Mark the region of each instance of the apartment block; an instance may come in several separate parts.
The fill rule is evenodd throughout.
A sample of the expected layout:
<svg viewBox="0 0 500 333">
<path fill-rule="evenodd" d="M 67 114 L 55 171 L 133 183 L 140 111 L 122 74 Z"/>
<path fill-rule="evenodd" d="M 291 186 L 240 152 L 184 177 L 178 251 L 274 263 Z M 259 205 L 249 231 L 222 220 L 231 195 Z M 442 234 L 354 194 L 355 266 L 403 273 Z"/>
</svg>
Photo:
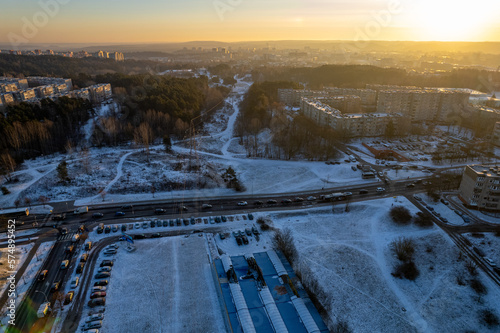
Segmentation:
<svg viewBox="0 0 500 333">
<path fill-rule="evenodd" d="M 35 88 L 36 94 L 38 98 L 43 99 L 48 97 L 54 94 L 54 87 L 50 85 L 45 85 L 47 86 L 40 86 Z"/>
<path fill-rule="evenodd" d="M 460 197 L 469 207 L 494 211 L 500 210 L 500 168 L 478 165 L 466 166 L 463 176 L 461 184 L 459 189 Z"/>
<path fill-rule="evenodd" d="M 15 98 L 13 93 L 3 93 L 1 94 L 0 94 L 2 102 L 4 106 L 8 106 L 7 105 L 15 102 Z"/>
<path fill-rule="evenodd" d="M 90 101 L 93 103 L 100 103 L 107 99 L 112 97 L 112 93 L 111 86 L 110 84 L 99 84 L 88 87 L 90 94 Z"/>
</svg>

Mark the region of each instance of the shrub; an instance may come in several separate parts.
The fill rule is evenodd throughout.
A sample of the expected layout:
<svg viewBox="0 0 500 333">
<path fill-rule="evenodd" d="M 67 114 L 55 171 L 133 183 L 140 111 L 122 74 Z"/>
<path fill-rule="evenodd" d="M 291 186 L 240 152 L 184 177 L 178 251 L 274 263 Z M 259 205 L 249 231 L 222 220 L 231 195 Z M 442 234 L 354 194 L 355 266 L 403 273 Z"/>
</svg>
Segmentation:
<svg viewBox="0 0 500 333">
<path fill-rule="evenodd" d="M 399 279 L 405 278 L 412 281 L 416 279 L 419 275 L 419 271 L 414 262 L 407 262 L 397 266 L 395 270 L 392 274 L 395 277 L 401 278 Z"/>
<path fill-rule="evenodd" d="M 433 223 L 431 215 L 427 213 L 419 212 L 415 215 L 414 223 L 418 226 L 423 227 L 429 227 L 433 226 Z"/>
<path fill-rule="evenodd" d="M 499 326 L 500 322 L 498 317 L 492 310 L 488 309 L 481 311 L 480 316 L 481 320 L 484 324 L 490 328 L 493 328 Z"/>
<path fill-rule="evenodd" d="M 262 217 L 258 217 L 256 221 L 258 224 L 262 224 L 266 223 L 265 219 Z"/>
<path fill-rule="evenodd" d="M 415 246 L 413 240 L 405 237 L 401 237 L 391 243 L 390 245 L 392 252 L 396 255 L 399 260 L 404 262 L 407 261 L 412 261 L 415 250 Z"/>
<path fill-rule="evenodd" d="M 283 230 L 276 230 L 273 240 L 273 247 L 280 250 L 285 256 L 292 265 L 294 263 L 298 255 L 298 253 L 294 243 L 294 240 L 291 229 L 287 228 Z"/>
<path fill-rule="evenodd" d="M 331 331 L 333 333 L 352 333 L 352 331 L 349 326 L 347 322 L 341 320 L 336 323 Z"/>
<path fill-rule="evenodd" d="M 1 190 L 3 194 L 3 195 L 7 195 L 11 193 L 6 187 L 2 187 Z"/>
<path fill-rule="evenodd" d="M 266 231 L 270 230 L 270 226 L 266 223 L 265 222 L 261 224 L 260 227 L 262 231 Z"/>
<path fill-rule="evenodd" d="M 485 285 L 478 279 L 473 279 L 469 281 L 469 283 L 471 287 L 477 294 L 482 295 L 487 293 L 487 289 Z"/>
<path fill-rule="evenodd" d="M 410 223 L 412 219 L 411 213 L 410 212 L 406 207 L 402 206 L 394 206 L 390 211 L 390 215 L 393 221 L 394 222 L 398 224 L 405 225 Z"/>
<path fill-rule="evenodd" d="M 475 276 L 479 273 L 477 271 L 477 267 L 476 265 L 472 260 L 468 260 L 465 265 L 466 265 L 466 268 L 470 275 Z"/>
</svg>

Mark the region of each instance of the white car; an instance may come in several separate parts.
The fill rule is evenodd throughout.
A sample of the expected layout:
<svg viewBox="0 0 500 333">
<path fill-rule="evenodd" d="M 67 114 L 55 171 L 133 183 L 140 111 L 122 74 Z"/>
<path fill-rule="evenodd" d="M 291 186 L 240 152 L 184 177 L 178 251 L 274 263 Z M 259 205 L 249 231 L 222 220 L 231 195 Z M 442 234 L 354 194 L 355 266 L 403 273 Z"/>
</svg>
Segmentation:
<svg viewBox="0 0 500 333">
<path fill-rule="evenodd" d="M 386 189 L 381 187 L 378 187 L 376 191 L 379 193 L 382 193 L 386 191 Z"/>
<path fill-rule="evenodd" d="M 141 225 L 139 225 L 141 224 L 137 222 L 137 224 L 136 222 L 134 227 L 136 228 L 134 229 L 139 229 Z"/>
<path fill-rule="evenodd" d="M 111 272 L 111 267 L 109 266 L 103 266 L 105 267 L 101 267 L 98 269 L 98 273 L 105 272 Z"/>
<path fill-rule="evenodd" d="M 245 201 L 241 201 L 240 203 L 239 201 L 237 205 L 240 206 L 246 206 L 248 203 Z"/>
<path fill-rule="evenodd" d="M 351 192 L 346 192 L 342 194 L 347 197 L 349 196 L 352 196 L 354 194 Z"/>
<path fill-rule="evenodd" d="M 118 249 L 119 246 L 116 244 L 111 244 L 106 247 L 108 249 Z"/>
<path fill-rule="evenodd" d="M 104 315 L 101 313 L 97 313 L 99 314 L 94 314 L 88 317 L 86 320 L 87 323 L 90 322 L 98 320 L 102 320 L 104 319 Z"/>
<path fill-rule="evenodd" d="M 145 229 L 149 227 L 149 222 L 145 221 L 144 223 L 143 221 L 142 227 Z"/>
<path fill-rule="evenodd" d="M 94 292 L 99 292 L 106 291 L 106 287 L 104 286 L 93 286 L 91 291 Z"/>
<path fill-rule="evenodd" d="M 310 196 L 306 199 L 309 201 L 313 201 L 317 199 L 315 196 Z"/>
<path fill-rule="evenodd" d="M 71 284 L 71 288 L 76 288 L 78 286 L 79 282 L 79 277 L 75 277 L 72 281 Z"/>
<path fill-rule="evenodd" d="M 486 257 L 484 258 L 488 264 L 492 267 L 496 267 L 496 265 L 490 258 Z"/>
</svg>

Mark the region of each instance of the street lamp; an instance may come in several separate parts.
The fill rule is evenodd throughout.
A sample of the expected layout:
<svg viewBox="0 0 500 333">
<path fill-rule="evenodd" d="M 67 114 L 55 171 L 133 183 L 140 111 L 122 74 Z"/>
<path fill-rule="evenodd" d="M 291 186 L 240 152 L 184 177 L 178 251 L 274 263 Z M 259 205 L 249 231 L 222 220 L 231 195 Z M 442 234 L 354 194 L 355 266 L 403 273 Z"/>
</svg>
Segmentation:
<svg viewBox="0 0 500 333">
<path fill-rule="evenodd" d="M 44 295 L 46 303 L 49 303 L 48 299 L 45 293 L 41 291 L 37 290 L 33 293 L 40 293 Z"/>
</svg>

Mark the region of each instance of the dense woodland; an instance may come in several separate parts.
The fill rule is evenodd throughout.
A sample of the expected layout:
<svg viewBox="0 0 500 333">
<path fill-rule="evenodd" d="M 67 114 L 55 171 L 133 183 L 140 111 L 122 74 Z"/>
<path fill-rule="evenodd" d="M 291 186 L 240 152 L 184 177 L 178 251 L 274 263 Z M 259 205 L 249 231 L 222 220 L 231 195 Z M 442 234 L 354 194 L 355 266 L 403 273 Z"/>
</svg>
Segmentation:
<svg viewBox="0 0 500 333">
<path fill-rule="evenodd" d="M 438 74 L 425 74 L 411 73 L 401 69 L 389 68 L 383 68 L 372 66 L 346 65 L 326 65 L 321 67 L 309 68 L 265 67 L 257 69 L 252 72 L 254 78 L 257 82 L 268 81 L 291 81 L 307 83 L 310 88 L 317 89 L 328 86 L 359 88 L 364 88 L 368 84 L 406 85 L 410 86 L 427 87 L 440 87 L 469 88 L 489 92 L 500 87 L 500 72 L 495 72 L 473 69 L 457 69 L 450 72 L 445 72 Z"/>
</svg>

